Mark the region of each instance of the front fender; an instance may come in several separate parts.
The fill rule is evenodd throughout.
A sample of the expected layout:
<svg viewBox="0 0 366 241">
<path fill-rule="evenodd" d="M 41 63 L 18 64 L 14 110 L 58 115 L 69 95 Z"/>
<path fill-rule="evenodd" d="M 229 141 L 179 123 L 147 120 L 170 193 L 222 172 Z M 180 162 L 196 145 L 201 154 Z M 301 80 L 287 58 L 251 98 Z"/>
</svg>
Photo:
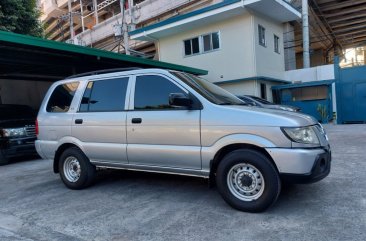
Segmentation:
<svg viewBox="0 0 366 241">
<path fill-rule="evenodd" d="M 256 146 L 263 148 L 273 148 L 277 146 L 274 143 L 267 139 L 263 137 L 251 134 L 232 134 L 225 136 L 216 141 L 213 145 L 206 147 L 202 147 L 201 153 L 202 161 L 202 170 L 206 172 L 210 172 L 210 161 L 214 159 L 216 153 L 221 149 L 226 146 L 234 144 L 248 144 Z"/>
</svg>

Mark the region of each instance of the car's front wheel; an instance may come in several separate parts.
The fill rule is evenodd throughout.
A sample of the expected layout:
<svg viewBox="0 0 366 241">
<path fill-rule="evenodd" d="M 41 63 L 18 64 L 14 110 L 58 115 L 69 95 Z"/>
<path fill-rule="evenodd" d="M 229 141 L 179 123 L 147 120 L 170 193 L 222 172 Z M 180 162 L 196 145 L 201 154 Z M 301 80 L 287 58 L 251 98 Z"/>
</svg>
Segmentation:
<svg viewBox="0 0 366 241">
<path fill-rule="evenodd" d="M 273 204 L 278 198 L 281 188 L 280 178 L 276 169 L 268 158 L 258 151 L 247 149 L 241 149 L 232 152 L 226 155 L 219 164 L 216 175 L 216 180 L 218 189 L 226 202 L 233 207 L 239 210 L 249 212 L 259 212 L 263 211 Z"/>
<path fill-rule="evenodd" d="M 82 189 L 87 187 L 91 185 L 94 180 L 96 173 L 96 167 L 91 164 L 87 156 L 79 149 L 75 147 L 73 147 L 65 150 L 60 157 L 59 165 L 60 175 L 62 180 L 67 187 L 71 189 Z"/>
</svg>

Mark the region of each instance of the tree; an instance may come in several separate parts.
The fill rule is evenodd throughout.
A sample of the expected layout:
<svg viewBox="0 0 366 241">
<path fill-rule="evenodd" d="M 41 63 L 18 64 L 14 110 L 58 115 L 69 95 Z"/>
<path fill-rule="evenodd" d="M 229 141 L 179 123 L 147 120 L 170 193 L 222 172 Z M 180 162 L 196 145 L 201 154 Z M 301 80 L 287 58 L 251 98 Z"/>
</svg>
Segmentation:
<svg viewBox="0 0 366 241">
<path fill-rule="evenodd" d="M 38 0 L 0 0 L 0 30 L 14 32 L 14 33 L 25 34 L 40 37 L 42 36 L 43 32 L 42 26 L 39 20 L 40 14 L 41 14 L 37 7 L 36 2 Z"/>
</svg>

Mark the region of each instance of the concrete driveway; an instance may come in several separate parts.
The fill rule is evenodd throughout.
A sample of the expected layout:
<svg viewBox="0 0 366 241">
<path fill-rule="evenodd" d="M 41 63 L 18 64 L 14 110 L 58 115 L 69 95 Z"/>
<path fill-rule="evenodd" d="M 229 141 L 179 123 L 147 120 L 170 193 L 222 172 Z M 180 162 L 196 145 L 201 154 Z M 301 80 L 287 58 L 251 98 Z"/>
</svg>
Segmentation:
<svg viewBox="0 0 366 241">
<path fill-rule="evenodd" d="M 0 167 L 0 240 L 128 240 L 257 240 L 366 240 L 366 125 L 345 125 L 341 126 L 327 125 L 327 129 L 331 142 L 333 154 L 332 170 L 329 176 L 320 182 L 309 185 L 300 185 L 289 187 L 283 190 L 277 203 L 265 213 L 257 214 L 243 213 L 230 208 L 222 199 L 215 188 L 208 188 L 207 182 L 199 178 L 120 171 L 105 171 L 99 175 L 97 183 L 89 189 L 78 191 L 73 191 L 66 188 L 57 175 L 53 174 L 51 161 L 45 160 L 23 161 Z"/>
</svg>

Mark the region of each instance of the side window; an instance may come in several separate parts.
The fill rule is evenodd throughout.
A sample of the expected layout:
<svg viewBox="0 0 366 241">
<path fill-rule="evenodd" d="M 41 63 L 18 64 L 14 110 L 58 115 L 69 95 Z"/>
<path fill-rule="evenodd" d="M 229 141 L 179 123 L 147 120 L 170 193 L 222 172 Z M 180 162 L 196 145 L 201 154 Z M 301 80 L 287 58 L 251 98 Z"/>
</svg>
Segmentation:
<svg viewBox="0 0 366 241">
<path fill-rule="evenodd" d="M 79 110 L 79 111 L 84 112 L 100 112 L 117 111 L 121 111 L 125 109 L 125 103 L 127 87 L 129 78 L 119 78 L 115 79 L 111 79 L 89 82 L 83 96 Z"/>
<path fill-rule="evenodd" d="M 274 36 L 274 50 L 276 53 L 280 53 L 279 48 L 279 37 L 275 35 Z"/>
<path fill-rule="evenodd" d="M 266 47 L 266 39 L 265 28 L 263 26 L 259 25 L 258 26 L 258 32 L 259 44 L 265 47 Z"/>
<path fill-rule="evenodd" d="M 79 82 L 73 82 L 71 83 L 63 84 L 56 87 L 51 95 L 47 104 L 46 111 L 49 112 L 68 112 L 72 101 L 76 91 L 79 85 Z"/>
<path fill-rule="evenodd" d="M 186 94 L 183 90 L 173 83 L 164 77 L 151 75 L 147 75 L 143 76 L 138 76 L 136 79 L 135 93 L 134 100 L 134 110 L 153 110 L 176 109 L 184 109 L 184 108 L 172 106 L 169 103 L 169 95 L 172 93 L 181 93 Z"/>
</svg>

